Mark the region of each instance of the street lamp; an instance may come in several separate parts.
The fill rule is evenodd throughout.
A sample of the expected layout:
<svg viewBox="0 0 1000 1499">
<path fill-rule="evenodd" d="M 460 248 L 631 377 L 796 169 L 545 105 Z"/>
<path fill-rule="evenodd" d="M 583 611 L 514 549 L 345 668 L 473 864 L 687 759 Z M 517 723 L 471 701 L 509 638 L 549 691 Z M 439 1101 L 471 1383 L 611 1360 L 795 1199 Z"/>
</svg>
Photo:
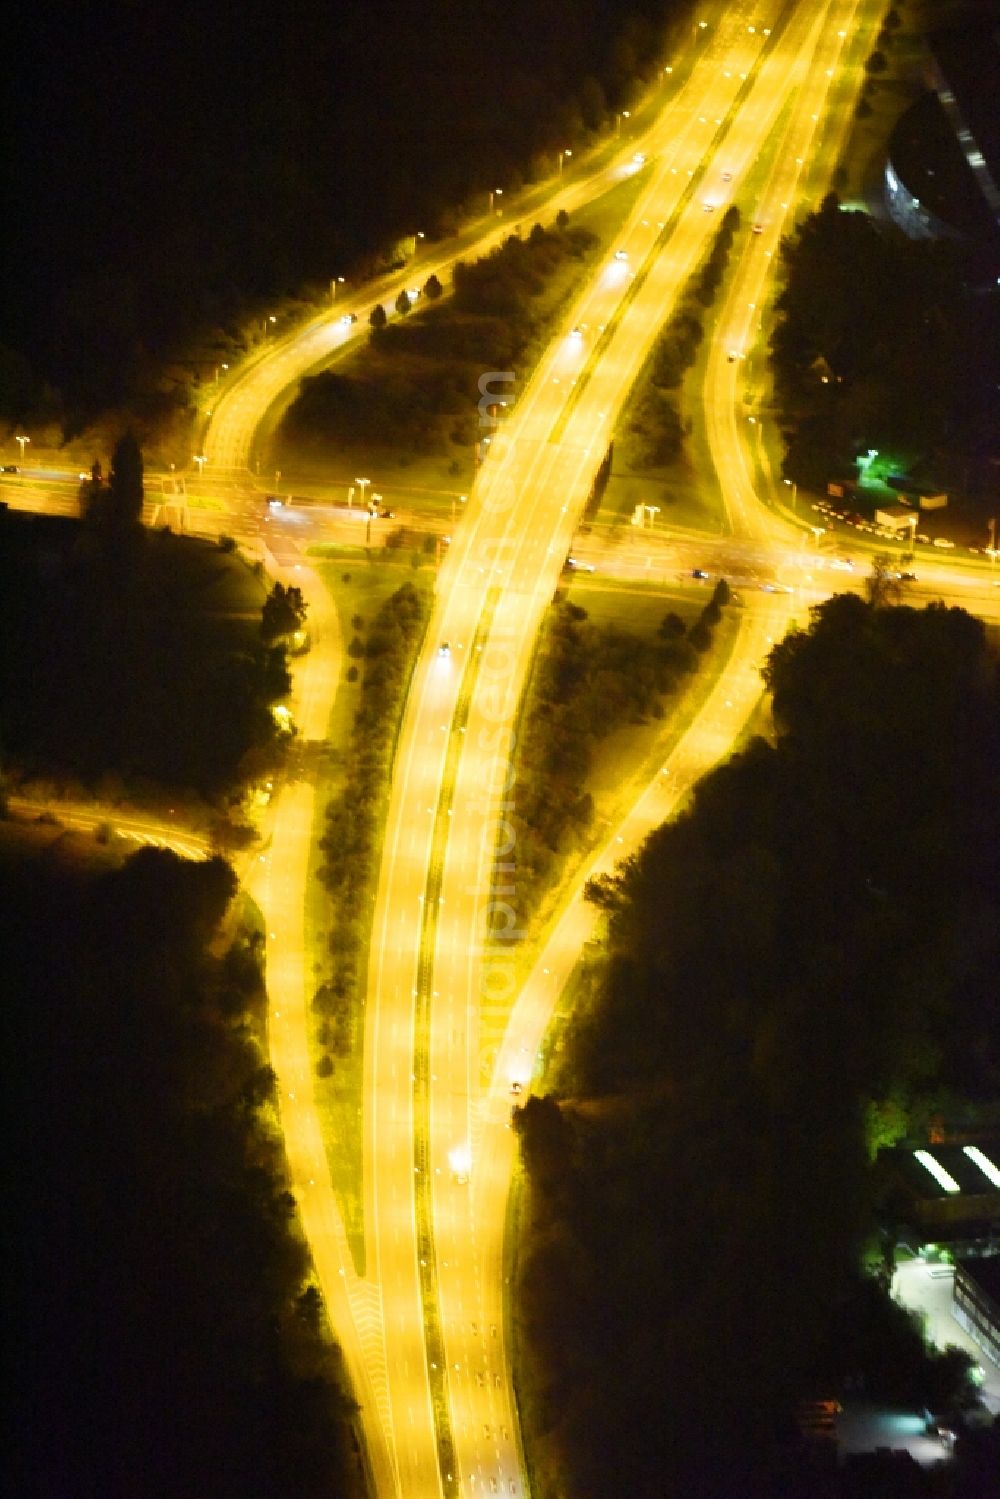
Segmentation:
<svg viewBox="0 0 1000 1499">
<path fill-rule="evenodd" d="M 456 517 L 456 497 L 452 493 L 451 512 L 452 523 L 454 524 Z M 467 500 L 467 496 L 463 494 L 458 497 L 461 504 L 464 505 Z"/>
<path fill-rule="evenodd" d="M 494 209 L 494 199 L 503 195 L 503 190 L 499 188 L 491 189 L 489 196 L 489 211 L 492 216 Z"/>
<path fill-rule="evenodd" d="M 572 150 L 568 148 L 559 151 L 559 176 L 562 176 L 564 158 L 568 157 L 572 157 Z"/>
<path fill-rule="evenodd" d="M 785 486 L 792 488 L 792 507 L 794 513 L 797 508 L 797 482 L 786 478 L 782 481 Z"/>
<path fill-rule="evenodd" d="M 621 132 L 621 125 L 622 119 L 628 120 L 630 117 L 630 111 L 624 110 L 616 114 L 616 136 L 620 136 Z"/>
<path fill-rule="evenodd" d="M 369 478 L 365 477 L 355 477 L 355 483 L 361 490 L 361 496 L 362 506 L 365 502 L 365 491 L 371 482 Z"/>
<path fill-rule="evenodd" d="M 331 279 L 330 284 L 331 296 L 331 300 L 335 302 L 338 292 L 338 287 L 345 283 L 345 277 L 341 275 Z"/>
<path fill-rule="evenodd" d="M 654 517 L 659 511 L 660 507 L 648 504 L 644 504 L 642 508 L 649 520 L 649 526 L 651 530 L 654 526 L 655 522 Z"/>
<path fill-rule="evenodd" d="M 15 436 L 15 441 L 20 445 L 20 459 L 22 468 L 24 464 L 24 455 L 25 445 L 30 444 L 31 438 L 24 434 L 19 434 Z"/>
<path fill-rule="evenodd" d="M 192 455 L 193 461 L 198 465 L 199 471 L 199 478 L 201 478 L 203 474 L 204 466 L 207 461 L 207 456 L 203 454 L 198 455 Z"/>
</svg>

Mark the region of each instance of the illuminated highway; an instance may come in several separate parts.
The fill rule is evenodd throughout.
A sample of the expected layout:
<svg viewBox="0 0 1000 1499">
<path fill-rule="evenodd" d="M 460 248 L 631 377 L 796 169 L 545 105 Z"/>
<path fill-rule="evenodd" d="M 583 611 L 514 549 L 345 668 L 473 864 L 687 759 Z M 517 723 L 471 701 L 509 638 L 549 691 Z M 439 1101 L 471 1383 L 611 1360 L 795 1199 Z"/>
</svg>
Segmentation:
<svg viewBox="0 0 1000 1499">
<path fill-rule="evenodd" d="M 437 610 L 417 672 L 398 752 L 372 949 L 366 1081 L 369 1217 L 384 1302 L 394 1441 L 401 1494 L 437 1492 L 437 1438 L 446 1454 L 445 1488 L 489 1492 L 493 1483 L 520 1493 L 520 1471 L 502 1332 L 502 1285 L 489 1239 L 501 1229 L 507 1184 L 484 1185 L 478 1019 L 481 994 L 507 981 L 500 958 L 484 951 L 485 922 L 502 804 L 513 717 L 542 613 L 551 595 L 618 410 L 672 299 L 701 256 L 716 221 L 702 206 L 708 194 L 717 207 L 733 190 L 715 164 L 753 160 L 791 93 L 823 99 L 828 80 L 810 66 L 825 14 L 803 10 L 751 71 L 762 37 L 746 33 L 746 16 L 731 18 L 732 34 L 707 51 L 692 80 L 703 91 L 698 112 L 677 120 L 620 244 L 628 259 L 612 259 L 581 296 L 495 444 L 441 575 Z M 724 684 L 730 703 L 752 700 L 731 685 L 741 671 L 760 693 L 756 673 L 767 630 L 749 628 Z M 426 1311 L 432 1346 L 443 1336 L 448 1398 L 434 1427 L 423 1347 Z M 711 733 L 701 715 L 700 768 L 732 743 L 731 721 Z M 433 1203 L 431 1262 L 418 1265 L 417 1227 Z M 720 154 L 717 132 L 741 89 L 740 72 L 752 73 Z M 686 164 L 708 158 L 710 175 L 689 194 Z M 426 1116 L 422 1083 L 414 1087 L 414 1056 L 427 1059 Z M 777 621 L 788 619 L 789 598 L 778 594 L 769 608 Z M 426 1158 L 408 1147 L 430 1124 Z M 587 335 L 602 335 L 595 358 Z"/>
<path fill-rule="evenodd" d="M 27 822 L 45 820 L 75 831 L 96 833 L 106 828 L 113 837 L 123 839 L 134 845 L 167 848 L 185 859 L 202 860 L 210 855 L 210 840 L 204 835 L 162 819 L 95 803 L 48 799 L 41 801 L 15 795 L 7 798 L 7 809 L 16 819 Z"/>
<path fill-rule="evenodd" d="M 638 536 L 630 548 L 638 577 L 648 579 L 656 552 L 661 566 L 689 580 L 694 566 L 733 578 L 763 563 L 766 594 L 753 574 L 743 600 L 739 634 L 727 664 L 708 700 L 655 779 L 579 878 L 520 992 L 497 1057 L 480 1127 L 474 1198 L 476 1276 L 491 1309 L 503 1310 L 503 1215 L 496 1205 L 505 1201 L 514 1165 L 515 1142 L 508 1127 L 512 1082 L 528 1087 L 553 1010 L 596 923 L 597 915 L 582 899 L 585 879 L 612 870 L 617 860 L 637 851 L 649 833 L 680 806 L 701 774 L 729 751 L 760 697 L 759 664 L 802 603 L 803 564 L 818 572 L 823 559 L 806 550 L 810 540 L 761 507 L 755 493 L 747 447 L 745 413 L 736 388 L 737 371 L 728 356 L 738 334 L 753 322 L 770 267 L 769 245 L 751 242 L 733 277 L 718 319 L 719 329 L 708 364 L 705 399 L 710 448 L 733 526 L 750 538 L 713 538 L 711 542 Z M 790 206 L 795 202 L 797 177 L 815 125 L 814 115 L 822 115 L 828 67 L 836 66 L 837 26 L 832 44 L 828 27 L 809 73 L 809 85 L 801 88 L 754 219 L 769 221 L 768 237 L 776 244 Z M 601 555 L 576 543 L 573 554 L 583 562 Z M 602 561 L 604 569 L 622 560 L 620 547 Z M 774 585 L 773 578 L 787 575 L 793 581 Z"/>
<path fill-rule="evenodd" d="M 729 750 L 760 696 L 759 663 L 790 621 L 836 588 L 863 586 L 864 562 L 839 570 L 841 543 L 815 537 L 759 503 L 755 461 L 762 456 L 744 363 L 728 354 L 752 348 L 780 237 L 797 202 L 804 163 L 834 157 L 846 111 L 820 141 L 828 91 L 867 0 L 784 6 L 747 3 L 715 11 L 688 81 L 608 168 L 551 193 L 544 212 L 574 208 L 620 178 L 637 146 L 646 154 L 642 191 L 617 244 L 580 294 L 493 443 L 439 576 L 436 605 L 399 738 L 373 927 L 366 1015 L 364 1113 L 366 1279 L 356 1276 L 330 1178 L 312 1092 L 304 912 L 316 807 L 308 782 L 282 789 L 249 885 L 266 915 L 271 1050 L 292 1177 L 320 1283 L 362 1410 L 376 1492 L 417 1499 L 448 1493 L 524 1493 L 504 1325 L 503 1230 L 514 1157 L 511 1080 L 528 1085 L 552 1010 L 594 925 L 582 898 L 583 879 L 611 868 L 681 803 L 698 777 Z M 729 578 L 742 594 L 737 642 L 698 716 L 579 880 L 546 936 L 526 983 L 486 924 L 492 896 L 494 928 L 518 930 L 528 921 L 517 900 L 517 856 L 503 823 L 514 718 L 540 623 L 570 552 L 598 569 L 590 581 L 692 583 L 694 567 Z M 576 536 L 583 505 L 622 404 L 678 291 L 702 257 L 729 200 L 764 232 L 740 235 L 707 367 L 704 397 L 708 438 L 734 535 L 697 538 L 658 532 Z M 366 330 L 369 307 L 450 268 L 438 249 L 367 289 L 354 326 L 340 323 L 341 308 L 270 344 L 220 391 L 202 447 L 210 471 L 230 486 L 218 524 L 234 530 L 255 511 L 246 474 L 261 419 L 307 373 Z M 336 612 L 319 580 L 300 559 L 301 545 L 355 523 L 318 508 L 275 517 L 271 554 L 309 601 L 312 651 L 295 665 L 294 714 L 304 741 L 323 741 L 342 663 Z M 997 612 L 1000 594 L 981 570 L 920 556 L 908 598 L 957 593 L 979 613 Z M 740 186 L 775 131 L 778 146 L 752 210 Z M 466 236 L 451 259 L 481 254 L 512 228 L 494 224 Z M 484 1052 L 479 1025 L 484 1008 L 506 1028 L 497 1054 Z"/>
<path fill-rule="evenodd" d="M 490 1375 L 503 1370 L 503 1355 L 495 1340 L 503 1335 L 503 1209 L 514 1160 L 508 1123 L 512 1080 L 526 1086 L 554 1006 L 594 925 L 578 891 L 544 947 L 509 1024 L 485 1105 L 476 1118 L 477 1079 L 470 1077 L 467 1110 L 472 1210 L 449 1238 L 447 1213 L 435 1211 L 436 1256 L 448 1266 L 448 1277 L 439 1269 L 440 1303 L 447 1309 L 446 1281 L 453 1280 L 461 1309 L 445 1321 L 450 1383 L 465 1388 L 455 1397 L 453 1427 L 461 1471 L 484 1486 L 496 1474 L 504 1485 L 518 1463 L 508 1429 L 512 1408 L 504 1377 L 499 1388 Z M 738 528 L 766 542 L 772 559 L 784 557 L 792 580 L 745 614 L 732 658 L 704 710 L 586 875 L 609 870 L 615 859 L 636 850 L 651 830 L 673 811 L 705 769 L 728 751 L 760 696 L 759 663 L 799 609 L 843 586 L 861 586 L 857 573 L 809 549 L 810 538 L 761 508 L 755 493 L 742 406 L 719 386 L 733 377 L 724 334 L 707 376 L 716 391 L 714 410 L 731 414 L 711 434 L 712 451 Z M 438 1091 L 448 1123 L 439 1141 L 438 1160 L 448 1140 L 462 1139 L 461 1070 L 448 1058 L 465 999 L 470 1027 L 474 1027 L 480 993 L 488 1003 L 490 967 L 502 968 L 480 945 L 485 930 L 480 911 L 479 942 L 463 940 L 460 923 L 449 951 L 473 972 L 466 988 L 446 976 L 446 962 L 435 970 L 433 1015 L 442 1015 L 438 1046 L 431 1049 L 431 1075 L 442 1080 Z M 776 239 L 797 190 L 799 170 L 814 147 L 816 127 L 843 38 L 839 28 L 826 32 L 796 106 L 762 205 L 770 214 Z M 927 558 L 925 579 L 913 592 L 964 590 L 996 609 L 991 579 Z M 768 276 L 764 255 L 747 254 L 748 273 L 737 278 L 724 311 L 756 312 Z M 481 764 L 472 773 L 467 791 L 471 820 L 502 811 L 502 774 L 491 783 Z M 461 868 L 453 890 L 443 884 L 441 930 L 449 919 L 450 897 L 466 893 L 485 901 L 489 874 L 476 882 Z M 461 1201 L 460 1188 L 435 1166 L 434 1195 Z M 493 840 L 480 835 L 481 867 L 503 857 L 504 848 Z M 461 796 L 456 789 L 450 847 L 454 847 Z M 854 6 L 843 6 L 838 15 L 849 33 Z M 510 874 L 510 892 L 516 902 L 516 873 Z M 474 705 L 466 727 L 471 740 L 475 714 Z M 457 1259 L 467 1261 L 459 1278 Z M 505 868 L 516 872 L 516 857 Z M 432 1145 L 438 1122 L 432 1118 Z"/>
</svg>

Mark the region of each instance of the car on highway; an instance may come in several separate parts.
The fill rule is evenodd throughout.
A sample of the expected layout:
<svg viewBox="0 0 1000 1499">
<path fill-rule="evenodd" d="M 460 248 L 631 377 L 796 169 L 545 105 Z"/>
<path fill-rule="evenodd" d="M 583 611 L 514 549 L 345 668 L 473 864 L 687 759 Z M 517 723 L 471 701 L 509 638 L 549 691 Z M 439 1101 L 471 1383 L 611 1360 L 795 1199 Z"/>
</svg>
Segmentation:
<svg viewBox="0 0 1000 1499">
<path fill-rule="evenodd" d="M 710 200 L 705 200 L 703 203 L 703 210 L 706 212 L 713 212 L 716 206 L 714 202 Z"/>
<path fill-rule="evenodd" d="M 522 1086 L 521 1082 L 517 1080 L 512 1080 L 510 1087 L 510 1093 L 515 1096 L 522 1094 Z"/>
<path fill-rule="evenodd" d="M 590 563 L 584 562 L 572 556 L 566 558 L 566 568 L 571 571 L 591 573 L 596 571 L 595 565 Z"/>
<path fill-rule="evenodd" d="M 933 544 L 936 548 L 945 549 L 954 549 L 955 543 L 949 539 L 942 537 L 934 538 Z"/>
<path fill-rule="evenodd" d="M 836 557 L 831 559 L 830 566 L 832 569 L 840 571 L 854 571 L 854 564 L 853 560 L 843 557 Z"/>
<path fill-rule="evenodd" d="M 709 576 L 708 572 L 700 568 L 694 568 L 692 571 L 692 577 L 697 580 L 707 580 Z"/>
<path fill-rule="evenodd" d="M 634 153 L 632 160 L 634 164 L 638 166 L 645 164 L 646 158 L 644 153 L 640 151 Z"/>
<path fill-rule="evenodd" d="M 762 223 L 754 223 L 752 227 L 752 233 L 756 235 L 761 235 L 764 231 L 764 227 Z"/>
<path fill-rule="evenodd" d="M 623 249 L 617 249 L 614 256 L 616 261 L 624 262 L 628 260 L 629 256 L 627 251 Z"/>
<path fill-rule="evenodd" d="M 357 322 L 357 313 L 349 312 L 342 315 L 339 320 L 340 324 L 347 326 L 349 326 Z"/>
<path fill-rule="evenodd" d="M 15 464 L 9 464 L 7 465 L 3 465 L 0 471 L 6 474 L 19 474 L 19 467 Z"/>
<path fill-rule="evenodd" d="M 900 581 L 911 582 L 917 581 L 916 574 L 911 571 L 901 571 L 898 575 Z"/>
<path fill-rule="evenodd" d="M 722 179 L 724 182 L 728 182 L 732 181 L 733 177 L 732 171 L 727 170 L 722 172 Z"/>
<path fill-rule="evenodd" d="M 442 658 L 446 658 L 450 656 L 451 652 L 451 648 L 449 642 L 445 641 L 440 644 L 438 648 L 438 656 Z"/>
</svg>

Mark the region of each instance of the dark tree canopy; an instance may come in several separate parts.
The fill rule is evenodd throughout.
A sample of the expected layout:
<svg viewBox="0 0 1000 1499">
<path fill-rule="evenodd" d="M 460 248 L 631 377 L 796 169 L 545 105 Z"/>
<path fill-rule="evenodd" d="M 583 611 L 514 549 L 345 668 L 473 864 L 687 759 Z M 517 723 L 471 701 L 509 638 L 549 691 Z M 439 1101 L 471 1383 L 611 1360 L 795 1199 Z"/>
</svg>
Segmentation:
<svg viewBox="0 0 1000 1499">
<path fill-rule="evenodd" d="M 163 358 L 181 357 L 214 330 L 239 333 L 254 309 L 306 287 L 326 289 L 332 276 L 369 270 L 404 237 L 449 233 L 464 208 L 478 214 L 483 192 L 555 172 L 557 150 L 609 125 L 609 110 L 632 99 L 662 61 L 664 22 L 687 11 L 691 0 L 566 0 L 509 0 L 501 9 L 483 0 L 444 6 L 431 25 L 425 1 L 340 0 L 336 6 L 285 0 L 277 24 L 272 0 L 170 5 L 151 23 L 144 7 L 131 7 L 110 26 L 101 8 L 14 1 L 10 29 L 20 37 L 19 66 L 7 79 L 7 187 L 18 213 L 8 216 L 3 318 L 9 352 L 0 351 L 0 396 L 37 402 L 44 383 L 92 409 L 139 390 L 155 396 Z"/>
<path fill-rule="evenodd" d="M 119 868 L 89 868 L 81 854 L 15 855 L 6 834 L 0 852 L 0 940 L 5 958 L 5 1042 L 17 1062 L 3 1088 L 5 1137 L 17 1145 L 8 1163 L 5 1300 L 8 1418 L 2 1461 L 5 1492 L 22 1495 L 102 1495 L 109 1499 L 185 1499 L 208 1492 L 225 1499 L 332 1499 L 349 1494 L 349 1439 L 338 1352 L 329 1341 L 304 1244 L 296 1229 L 281 1145 L 273 1125 L 274 1079 L 255 1036 L 264 1033 L 259 941 L 242 927 L 218 945 L 219 926 L 237 886 L 232 870 L 218 859 L 197 865 L 150 847 Z"/>
<path fill-rule="evenodd" d="M 293 585 L 287 586 L 278 581 L 273 586 L 262 608 L 261 635 L 268 645 L 291 636 L 302 629 L 307 615 L 307 607 L 300 588 Z"/>
<path fill-rule="evenodd" d="M 103 523 L 98 512 L 86 525 L 56 517 L 0 516 L 0 716 L 7 763 L 30 774 L 74 776 L 89 784 L 110 773 L 136 785 L 188 786 L 209 797 L 239 785 L 255 755 L 273 766 L 277 758 L 277 735 L 270 707 L 290 689 L 284 646 L 264 643 L 249 620 L 260 611 L 262 587 L 238 559 L 203 541 Z"/>
<path fill-rule="evenodd" d="M 878 1182 L 869 1153 L 884 1138 L 872 1121 L 889 1097 L 917 1136 L 936 1112 L 969 1123 L 1000 1096 L 1000 850 L 997 843 L 1000 671 L 980 623 L 959 609 L 891 609 L 848 594 L 818 606 L 809 625 L 774 648 L 766 670 L 779 732 L 775 746 L 758 740 L 698 784 L 691 809 L 653 834 L 639 855 L 592 891 L 609 920 L 607 957 L 591 962 L 556 1074 L 557 1094 L 518 1111 L 517 1123 L 531 1187 L 518 1290 L 544 1466 L 564 1471 L 573 1498 L 611 1494 L 797 1495 L 782 1434 L 800 1397 L 864 1369 L 874 1396 L 926 1400 L 946 1372 L 926 1360 L 907 1327 L 891 1332 L 888 1304 L 857 1274 L 861 1243 L 873 1228 Z M 883 1356 L 890 1334 L 899 1358 Z"/>
<path fill-rule="evenodd" d="M 144 491 L 143 486 L 143 462 L 141 450 L 137 439 L 132 431 L 128 431 L 118 441 L 113 450 L 109 482 L 108 509 L 108 518 L 111 523 L 122 527 L 141 523 Z"/>
<path fill-rule="evenodd" d="M 976 292 L 976 269 L 958 245 L 911 240 L 865 213 L 844 210 L 831 194 L 818 211 L 807 216 L 781 248 L 786 280 L 777 302 L 778 318 L 772 343 L 777 392 L 788 434 L 787 473 L 801 482 L 823 490 L 828 479 L 851 473 L 856 456 L 870 448 L 894 454 L 902 472 L 923 471 L 973 496 L 995 494 L 994 435 L 1000 414 L 1000 300 L 994 291 Z"/>
</svg>

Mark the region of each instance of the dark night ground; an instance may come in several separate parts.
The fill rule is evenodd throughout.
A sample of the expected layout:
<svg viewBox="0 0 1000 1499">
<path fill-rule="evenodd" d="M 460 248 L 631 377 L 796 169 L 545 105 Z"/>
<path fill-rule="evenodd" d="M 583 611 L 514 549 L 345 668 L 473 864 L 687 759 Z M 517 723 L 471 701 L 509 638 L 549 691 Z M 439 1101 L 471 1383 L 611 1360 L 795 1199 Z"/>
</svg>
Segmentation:
<svg viewBox="0 0 1000 1499">
<path fill-rule="evenodd" d="M 596 124 L 659 49 L 661 32 L 646 19 L 685 11 L 688 0 L 506 0 L 502 6 L 479 0 L 342 0 L 338 3 L 194 0 L 81 5 L 16 3 L 5 24 L 18 43 L 4 67 L 8 112 L 5 145 L 7 269 L 3 287 L 5 341 L 27 356 L 38 374 L 84 406 L 116 397 L 147 349 L 161 355 L 186 328 L 223 323 L 241 307 L 294 290 L 311 277 L 324 285 L 361 255 L 419 227 L 541 151 L 554 151 L 582 127 L 566 100 L 576 96 L 587 123 Z M 0 362 L 0 401 L 19 382 Z M 611 42 L 626 29 L 631 41 L 618 49 Z"/>
</svg>

